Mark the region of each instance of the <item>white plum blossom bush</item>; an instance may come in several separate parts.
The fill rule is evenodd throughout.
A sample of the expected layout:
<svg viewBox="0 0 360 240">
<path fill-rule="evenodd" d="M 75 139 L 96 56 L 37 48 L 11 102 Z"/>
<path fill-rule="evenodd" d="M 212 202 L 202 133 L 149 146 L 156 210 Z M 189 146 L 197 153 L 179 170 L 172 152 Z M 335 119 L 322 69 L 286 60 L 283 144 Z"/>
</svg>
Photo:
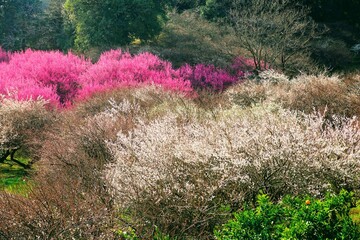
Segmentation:
<svg viewBox="0 0 360 240">
<path fill-rule="evenodd" d="M 113 156 L 109 156 L 109 149 L 107 146 L 107 140 L 112 140 L 116 137 L 117 131 L 124 132 L 134 124 L 133 122 L 144 117 L 142 111 L 140 111 L 140 106 L 136 100 L 130 101 L 126 98 L 119 102 L 115 101 L 112 97 L 108 101 L 108 105 L 104 111 L 98 113 L 93 116 L 89 116 L 85 118 L 84 125 L 80 127 L 76 133 L 77 137 L 80 138 L 79 144 L 84 151 L 91 157 L 92 157 L 98 161 L 102 160 L 107 161 L 111 160 Z"/>
<path fill-rule="evenodd" d="M 253 186 L 272 188 L 279 184 L 271 184 L 270 180 L 282 180 L 280 190 L 291 187 L 294 192 L 303 192 L 326 189 L 336 175 L 342 176 L 338 180 L 345 180 L 342 184 L 346 186 L 351 183 L 356 184 L 357 177 L 356 171 L 359 164 L 359 131 L 354 127 L 355 119 L 338 119 L 340 127 L 333 128 L 327 125 L 322 116 L 317 115 L 303 116 L 302 120 L 294 113 L 282 109 L 275 113 L 266 111 L 241 117 L 236 119 L 228 115 L 220 120 L 209 120 L 205 122 L 199 122 L 195 119 L 188 123 L 178 123 L 179 119 L 173 115 L 166 116 L 149 124 L 139 122 L 136 129 L 128 134 L 118 133 L 117 140 L 109 145 L 118 162 L 109 166 L 107 176 L 114 182 L 125 182 L 129 185 L 135 184 L 146 188 L 148 184 L 155 183 L 166 175 L 167 167 L 175 162 L 199 164 L 212 162 L 211 169 L 215 171 L 221 171 L 222 178 L 225 182 L 230 179 L 251 181 Z M 229 167 L 237 169 L 236 173 L 230 173 Z M 129 174 L 130 178 L 119 177 L 123 174 Z M 255 181 L 254 176 L 258 178 L 262 177 L 261 182 Z M 249 170 L 254 171 L 252 176 Z M 125 196 L 130 197 L 126 191 Z M 119 193 L 124 189 L 119 188 Z M 135 183 L 133 177 L 137 178 Z"/>
<path fill-rule="evenodd" d="M 133 130 L 127 133 L 119 132 L 116 140 L 108 144 L 115 161 L 107 166 L 105 177 L 113 188 L 120 205 L 124 207 L 135 207 L 136 211 L 141 212 L 141 217 L 168 232 L 186 233 L 194 230 L 203 231 L 211 228 L 212 220 L 217 221 L 225 214 L 220 210 L 222 205 L 238 206 L 245 200 L 252 200 L 261 190 L 275 198 L 280 198 L 286 194 L 305 194 L 320 195 L 327 191 L 336 191 L 342 188 L 355 189 L 359 187 L 360 153 L 360 134 L 356 119 L 337 118 L 330 124 L 320 113 L 307 115 L 283 109 L 278 106 L 265 106 L 241 111 L 237 107 L 218 111 L 213 118 L 198 118 L 193 116 L 185 119 L 180 115 L 171 113 L 153 121 L 149 124 L 139 120 Z"/>
<path fill-rule="evenodd" d="M 266 71 L 260 74 L 259 82 L 251 81 L 246 81 L 242 84 L 231 87 L 225 93 L 225 95 L 231 103 L 244 107 L 249 107 L 261 104 L 265 102 L 268 103 L 275 102 L 280 104 L 285 108 L 301 111 L 309 114 L 315 110 L 322 112 L 327 111 L 326 113 L 329 118 L 332 115 L 339 115 L 347 117 L 360 116 L 360 78 L 358 74 L 343 76 L 334 75 L 328 76 L 324 73 L 317 76 L 304 74 L 290 80 L 281 77 L 281 74 L 271 71 Z"/>
<path fill-rule="evenodd" d="M 274 83 L 285 83 L 289 82 L 289 78 L 285 75 L 282 73 L 280 73 L 272 69 L 268 69 L 268 70 L 263 71 L 259 73 L 259 77 L 261 81 L 265 82 Z"/>
<path fill-rule="evenodd" d="M 44 126 L 50 121 L 50 115 L 44 106 L 48 103 L 42 99 L 22 101 L 4 98 L 0 98 L 0 157 L 2 158 L 7 151 L 13 151 L 25 146 L 35 145 L 35 142 L 31 143 L 29 139 L 31 139 L 43 130 Z"/>
</svg>

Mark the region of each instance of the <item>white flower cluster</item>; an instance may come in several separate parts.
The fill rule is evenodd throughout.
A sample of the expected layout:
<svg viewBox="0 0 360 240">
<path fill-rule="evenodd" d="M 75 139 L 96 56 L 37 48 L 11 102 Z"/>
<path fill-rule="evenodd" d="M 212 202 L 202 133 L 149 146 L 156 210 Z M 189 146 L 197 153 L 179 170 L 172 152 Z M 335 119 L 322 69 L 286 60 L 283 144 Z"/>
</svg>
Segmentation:
<svg viewBox="0 0 360 240">
<path fill-rule="evenodd" d="M 108 144 L 116 161 L 107 166 L 106 178 L 116 190 L 121 204 L 129 204 L 145 194 L 156 195 L 160 198 L 169 198 L 172 192 L 181 192 L 188 195 L 196 192 L 202 199 L 213 199 L 218 191 L 231 191 L 234 199 L 250 194 L 257 194 L 260 189 L 276 196 L 301 193 L 319 194 L 332 188 L 348 187 L 353 188 L 358 187 L 360 164 L 360 133 L 356 126 L 356 119 L 338 119 L 337 127 L 329 125 L 320 114 L 305 115 L 280 108 L 274 109 L 259 108 L 245 111 L 240 114 L 230 114 L 226 111 L 220 111 L 215 119 L 202 120 L 195 118 L 183 120 L 179 115 L 169 114 L 148 124 L 139 121 L 135 129 L 127 134 L 119 132 L 116 141 Z M 159 195 L 159 184 L 171 182 L 170 186 Z M 235 184 L 237 189 L 224 189 Z M 184 179 L 187 184 L 176 184 Z"/>
<path fill-rule="evenodd" d="M 104 111 L 99 113 L 94 116 L 87 118 L 88 128 L 93 128 L 90 126 L 95 125 L 101 129 L 111 129 L 116 123 L 116 121 L 119 121 L 119 118 L 128 117 L 128 115 L 134 115 L 140 112 L 140 106 L 136 103 L 131 103 L 129 100 L 125 99 L 122 102 L 118 103 L 113 99 L 109 100 L 110 107 L 109 107 Z"/>
<path fill-rule="evenodd" d="M 35 118 L 28 118 L 26 116 L 35 115 L 35 112 L 44 112 L 46 101 L 42 100 L 43 99 L 25 101 L 21 101 L 9 99 L 0 99 L 0 148 L 1 150 L 9 148 L 9 149 L 16 148 L 20 147 L 21 141 L 24 137 L 22 131 L 26 128 L 36 128 L 36 126 L 31 126 L 37 122 L 31 121 Z"/>
<path fill-rule="evenodd" d="M 259 76 L 261 80 L 262 81 L 272 83 L 284 83 L 289 82 L 289 78 L 287 76 L 272 69 L 270 69 L 260 72 Z"/>
</svg>

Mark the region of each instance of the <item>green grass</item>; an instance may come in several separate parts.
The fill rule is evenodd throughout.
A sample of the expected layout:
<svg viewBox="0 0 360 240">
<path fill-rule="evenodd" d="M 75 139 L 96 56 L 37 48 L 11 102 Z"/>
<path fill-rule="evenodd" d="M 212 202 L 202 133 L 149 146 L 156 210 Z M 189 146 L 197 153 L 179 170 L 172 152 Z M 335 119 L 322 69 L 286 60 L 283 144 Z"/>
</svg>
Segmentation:
<svg viewBox="0 0 360 240">
<path fill-rule="evenodd" d="M 7 159 L 4 163 L 0 164 L 0 191 L 4 191 L 12 193 L 26 195 L 29 189 L 31 181 L 31 169 L 25 169 L 17 164 Z M 29 159 L 21 157 L 16 157 L 16 159 L 24 164 L 29 164 Z"/>
</svg>

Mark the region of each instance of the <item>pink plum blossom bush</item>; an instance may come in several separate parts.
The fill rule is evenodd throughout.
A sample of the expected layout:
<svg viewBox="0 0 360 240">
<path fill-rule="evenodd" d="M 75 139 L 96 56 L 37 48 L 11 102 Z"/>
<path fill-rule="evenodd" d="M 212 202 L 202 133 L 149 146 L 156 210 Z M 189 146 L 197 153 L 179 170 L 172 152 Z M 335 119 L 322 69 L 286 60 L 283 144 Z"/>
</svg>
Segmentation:
<svg viewBox="0 0 360 240">
<path fill-rule="evenodd" d="M 127 52 L 123 52 L 120 50 L 112 50 L 102 54 L 98 62 L 90 67 L 81 77 L 81 82 L 83 87 L 80 92 L 80 98 L 85 97 L 94 92 L 102 91 L 126 86 L 153 85 L 159 85 L 169 90 L 178 91 L 188 94 L 193 91 L 189 81 L 180 76 L 179 72 L 172 68 L 171 62 L 163 61 L 158 57 L 150 53 L 143 53 L 133 56 Z"/>
<path fill-rule="evenodd" d="M 34 79 L 19 79 L 16 81 L 11 82 L 10 80 L 6 80 L 5 78 L 1 78 L 0 85 L 0 94 L 4 97 L 2 98 L 12 99 L 20 101 L 25 101 L 37 99 L 42 98 L 47 100 L 47 105 L 54 106 L 59 106 L 59 98 L 57 94 L 53 90 L 52 86 L 44 86 L 38 85 Z"/>
<path fill-rule="evenodd" d="M 199 64 L 193 67 L 185 65 L 179 69 L 173 68 L 170 62 L 162 60 L 155 55 L 146 52 L 135 55 L 119 50 L 112 50 L 103 53 L 98 62 L 92 64 L 90 61 L 70 53 L 64 54 L 58 51 L 35 51 L 29 49 L 23 52 L 8 53 L 0 49 L 0 93 L 6 97 L 21 100 L 37 99 L 39 96 L 48 101 L 51 106 L 64 107 L 71 105 L 76 101 L 83 100 L 96 93 L 124 87 L 131 87 L 143 85 L 153 85 L 160 86 L 167 90 L 179 92 L 189 96 L 196 95 L 193 89 L 206 89 L 216 91 L 221 91 L 244 76 L 244 72 L 238 70 L 235 76 L 226 71 L 210 65 Z"/>
<path fill-rule="evenodd" d="M 236 72 L 236 73 L 241 75 L 243 74 L 247 75 L 251 74 L 255 71 L 256 67 L 253 59 L 244 57 L 243 56 L 239 56 L 235 58 L 234 58 L 233 62 L 231 66 L 231 69 Z M 268 63 L 266 63 L 263 61 L 261 61 L 260 64 L 260 69 L 265 70 L 271 69 L 271 68 Z"/>
<path fill-rule="evenodd" d="M 40 96 L 49 101 L 51 104 L 64 106 L 70 103 L 75 97 L 77 92 L 80 87 L 79 82 L 80 75 L 90 66 L 90 62 L 78 57 L 71 53 L 65 54 L 58 51 L 39 51 L 27 50 L 23 52 L 13 53 L 9 62 L 0 66 L 0 93 L 9 97 L 21 100 L 35 99 Z"/>
<path fill-rule="evenodd" d="M 211 65 L 198 64 L 193 67 L 187 64 L 179 69 L 181 76 L 186 79 L 189 79 L 193 88 L 196 89 L 204 89 L 216 91 L 223 91 L 227 87 L 233 84 L 237 81 L 244 76 L 244 72 L 240 71 L 241 70 L 237 71 L 235 77 L 228 72 L 222 69 L 216 68 L 215 66 Z"/>
</svg>

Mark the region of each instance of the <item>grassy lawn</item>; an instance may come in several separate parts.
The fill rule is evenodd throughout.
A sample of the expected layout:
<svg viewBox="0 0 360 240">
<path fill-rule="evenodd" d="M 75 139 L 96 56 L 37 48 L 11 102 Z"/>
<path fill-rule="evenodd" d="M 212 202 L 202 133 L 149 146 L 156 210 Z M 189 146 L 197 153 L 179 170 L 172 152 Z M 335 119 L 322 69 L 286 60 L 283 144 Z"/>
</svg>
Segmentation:
<svg viewBox="0 0 360 240">
<path fill-rule="evenodd" d="M 25 169 L 21 166 L 7 159 L 4 163 L 0 164 L 0 191 L 5 191 L 13 193 L 26 194 L 29 184 L 31 172 L 31 169 Z M 28 159 L 19 157 L 15 158 L 24 164 L 28 164 Z"/>
</svg>

